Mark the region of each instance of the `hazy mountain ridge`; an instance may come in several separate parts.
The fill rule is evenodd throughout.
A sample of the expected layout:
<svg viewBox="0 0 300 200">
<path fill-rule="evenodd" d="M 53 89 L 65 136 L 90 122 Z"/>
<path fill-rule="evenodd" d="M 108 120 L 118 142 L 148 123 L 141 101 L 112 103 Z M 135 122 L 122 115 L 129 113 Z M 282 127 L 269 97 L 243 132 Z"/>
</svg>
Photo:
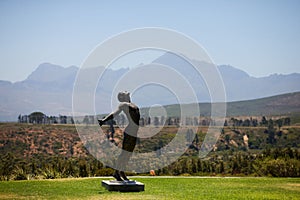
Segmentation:
<svg viewBox="0 0 300 200">
<path fill-rule="evenodd" d="M 15 83 L 16 87 L 28 87 L 37 90 L 46 91 L 44 90 L 51 91 L 61 91 L 72 90 L 73 88 L 73 84 L 75 80 L 78 69 L 77 67 L 73 66 L 65 68 L 61 66 L 48 63 L 43 63 L 33 72 L 28 76 L 28 78 L 23 81 Z"/>
<path fill-rule="evenodd" d="M 224 85 L 226 93 L 227 102 L 254 99 L 277 95 L 287 93 L 295 92 L 300 91 L 300 74 L 296 73 L 284 75 L 280 74 L 273 74 L 269 76 L 256 78 L 251 76 L 247 73 L 241 70 L 229 65 L 218 65 L 217 68 L 223 80 Z M 200 77 L 195 78 L 195 76 L 198 72 L 192 68 L 190 63 L 185 60 L 177 55 L 171 53 L 167 53 L 152 62 L 166 65 L 171 66 L 180 73 L 189 79 L 195 91 L 199 92 L 198 100 L 199 98 L 205 102 L 210 102 L 210 95 L 208 90 L 203 80 L 198 79 L 204 79 Z M 203 71 L 205 74 L 205 70 L 210 70 L 214 65 L 195 60 L 192 60 L 193 64 L 195 64 L 203 68 Z M 216 74 L 210 73 L 212 74 L 207 73 L 213 76 Z"/>
<path fill-rule="evenodd" d="M 0 121 L 16 121 L 18 114 L 27 114 L 37 110 L 42 111 L 49 115 L 59 115 L 57 114 L 71 115 L 72 111 L 72 99 L 73 85 L 79 68 L 74 66 L 65 68 L 58 65 L 54 65 L 49 63 L 43 63 L 23 81 L 12 83 L 8 81 L 0 81 L 0 91 L 2 95 L 0 97 Z M 224 82 L 228 102 L 260 98 L 282 94 L 300 91 L 300 74 L 296 73 L 286 75 L 274 74 L 266 77 L 256 78 L 250 76 L 245 72 L 228 65 L 220 65 L 218 68 Z M 171 66 L 187 77 L 193 85 L 194 90 L 198 92 L 202 102 L 209 102 L 209 94 L 203 80 L 196 79 L 192 71 L 184 70 L 185 62 L 166 55 L 161 57 L 153 62 Z M 105 85 L 100 85 L 97 89 L 97 95 L 101 96 L 101 103 L 110 97 L 112 89 L 119 78 L 130 70 L 126 69 L 113 70 L 109 69 L 106 73 L 102 80 Z M 141 102 L 136 102 L 140 105 L 147 106 L 147 98 L 140 97 Z M 88 74 L 95 75 L 97 68 L 89 70 Z M 159 103 L 166 105 L 166 101 L 155 98 Z M 108 108 L 105 112 L 110 112 L 109 106 L 104 103 L 103 106 Z M 163 96 L 151 91 L 157 96 Z M 86 87 L 89 87 L 88 79 Z M 173 104 L 173 101 L 168 104 Z"/>
<path fill-rule="evenodd" d="M 229 97 L 229 101 L 234 101 L 254 99 L 260 98 L 277 95 L 286 93 L 295 92 L 299 91 L 300 87 L 300 74 L 294 73 L 293 74 L 283 75 L 274 74 L 269 76 L 265 77 L 258 78 L 249 76 L 245 76 L 242 78 L 235 76 L 232 78 L 226 74 L 222 74 L 227 96 Z M 222 73 L 222 66 L 218 67 Z"/>
</svg>

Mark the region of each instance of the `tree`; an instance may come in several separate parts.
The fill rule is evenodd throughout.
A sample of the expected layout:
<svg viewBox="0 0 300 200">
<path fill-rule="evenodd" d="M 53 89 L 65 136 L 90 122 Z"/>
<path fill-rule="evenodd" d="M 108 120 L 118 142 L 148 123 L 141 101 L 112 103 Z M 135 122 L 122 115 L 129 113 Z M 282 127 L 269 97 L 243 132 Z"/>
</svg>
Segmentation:
<svg viewBox="0 0 300 200">
<path fill-rule="evenodd" d="M 194 117 L 194 126 L 198 126 L 199 124 L 199 122 L 198 117 Z"/>
<path fill-rule="evenodd" d="M 280 130 L 283 124 L 283 120 L 282 119 L 278 119 L 277 121 L 276 119 L 276 123 L 278 126 L 279 130 Z"/>
<path fill-rule="evenodd" d="M 159 118 L 158 117 L 154 117 L 154 123 L 153 121 L 154 125 L 154 126 L 158 127 L 159 125 Z"/>
<path fill-rule="evenodd" d="M 70 118 L 71 124 L 72 124 L 76 123 L 74 122 L 74 118 L 72 117 Z"/>
<path fill-rule="evenodd" d="M 245 121 L 244 119 L 243 126 L 245 126 L 249 127 L 251 123 L 252 122 L 248 119 L 246 119 Z"/>
<path fill-rule="evenodd" d="M 220 162 L 219 173 L 221 173 L 221 174 L 225 173 L 225 171 L 224 162 L 222 161 Z"/>
<path fill-rule="evenodd" d="M 238 159 L 234 158 L 234 160 L 232 162 L 232 169 L 231 173 L 232 175 L 235 174 L 239 174 L 240 173 L 240 169 Z"/>
<path fill-rule="evenodd" d="M 258 120 L 256 119 L 251 119 L 252 126 L 255 127 L 258 125 Z"/>
<path fill-rule="evenodd" d="M 151 125 L 151 118 L 149 116 L 147 119 L 147 125 Z"/>
<path fill-rule="evenodd" d="M 80 159 L 82 160 L 79 160 L 79 176 L 82 177 L 87 177 L 89 176 L 89 172 L 88 168 L 87 163 L 84 159 Z"/>
<path fill-rule="evenodd" d="M 165 116 L 161 116 L 160 123 L 161 126 L 164 126 L 166 122 L 164 121 L 166 121 Z"/>
<path fill-rule="evenodd" d="M 195 133 L 195 137 L 194 142 L 197 144 L 199 144 L 200 141 L 197 133 L 196 135 Z"/>
<path fill-rule="evenodd" d="M 30 114 L 29 117 L 29 123 L 35 123 L 40 124 L 45 123 L 45 121 L 46 115 L 44 113 L 40 112 L 34 112 Z"/>
<path fill-rule="evenodd" d="M 268 125 L 268 122 L 265 116 L 263 116 L 261 121 L 261 125 L 266 126 L 264 125 Z"/>
<path fill-rule="evenodd" d="M 191 163 L 192 167 L 191 165 L 191 172 L 193 173 L 197 173 L 197 163 L 196 159 L 192 158 Z"/>
<path fill-rule="evenodd" d="M 89 124 L 89 117 L 87 116 L 85 116 L 83 120 L 83 123 L 88 124 Z"/>
<path fill-rule="evenodd" d="M 201 159 L 198 158 L 197 163 L 197 168 L 198 172 L 203 172 L 202 162 Z"/>
<path fill-rule="evenodd" d="M 274 144 L 276 141 L 275 137 L 275 133 L 274 124 L 272 119 L 270 119 L 268 123 L 268 130 L 267 128 L 266 133 L 268 133 L 267 143 L 272 144 Z"/>
<path fill-rule="evenodd" d="M 225 119 L 224 126 L 228 126 L 228 121 L 226 120 Z"/>
<path fill-rule="evenodd" d="M 143 127 L 145 124 L 145 119 L 142 117 L 140 120 L 139 126 Z"/>
<path fill-rule="evenodd" d="M 289 126 L 291 121 L 292 120 L 288 117 L 286 117 L 285 119 L 284 117 L 284 122 L 282 123 L 286 126 Z"/>
<path fill-rule="evenodd" d="M 67 124 L 67 116 L 59 115 L 60 123 L 63 124 Z"/>
<path fill-rule="evenodd" d="M 94 116 L 92 115 L 93 116 L 89 116 L 89 122 L 90 124 L 94 124 L 95 122 Z"/>
<path fill-rule="evenodd" d="M 168 117 L 167 122 L 168 127 L 169 126 L 173 124 L 172 123 L 171 117 Z"/>
</svg>

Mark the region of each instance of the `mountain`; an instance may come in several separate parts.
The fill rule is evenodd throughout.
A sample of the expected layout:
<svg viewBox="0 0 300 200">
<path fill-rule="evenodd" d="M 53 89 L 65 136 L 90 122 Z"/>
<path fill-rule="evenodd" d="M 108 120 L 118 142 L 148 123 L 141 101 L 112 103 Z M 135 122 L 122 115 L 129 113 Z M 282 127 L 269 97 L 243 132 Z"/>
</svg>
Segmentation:
<svg viewBox="0 0 300 200">
<path fill-rule="evenodd" d="M 258 78 L 252 77 L 245 72 L 229 65 L 221 65 L 217 67 L 223 80 L 224 85 L 226 93 L 227 102 L 245 100 L 254 99 L 277 95 L 287 93 L 295 92 L 300 91 L 300 74 L 298 73 L 289 74 L 287 75 L 275 74 L 265 77 Z M 192 86 L 195 91 L 199 91 L 198 94 L 199 94 L 198 99 L 201 99 L 203 103 L 206 101 L 210 102 L 210 94 L 207 87 L 205 85 L 205 78 L 199 77 L 195 78 L 198 73 L 197 71 L 192 69 L 191 64 L 180 57 L 171 53 L 167 53 L 152 62 L 158 63 L 170 66 L 186 77 L 190 82 Z M 201 68 L 203 73 L 208 77 L 208 80 L 214 77 L 209 77 L 216 74 L 207 72 L 212 70 L 214 66 L 197 60 L 192 60 L 191 62 L 197 65 Z"/>
<path fill-rule="evenodd" d="M 60 92 L 68 90 L 68 91 L 72 91 L 73 87 L 73 83 L 75 79 L 78 69 L 77 67 L 73 66 L 66 68 L 63 67 L 58 65 L 54 65 L 49 63 L 43 63 L 33 72 L 28 76 L 26 80 L 19 82 L 18 82 L 14 85 L 19 88 L 24 88 L 24 87 L 32 89 L 43 92 Z"/>
<path fill-rule="evenodd" d="M 13 83 L 6 81 L 0 81 L 0 91 L 2 95 L 0 97 L 0 121 L 16 121 L 19 114 L 29 114 L 34 111 L 41 111 L 48 115 L 72 115 L 72 100 L 73 86 L 79 68 L 74 66 L 66 68 L 48 63 L 43 63 L 23 81 Z M 252 77 L 243 71 L 227 65 L 220 65 L 218 69 L 223 80 L 227 98 L 227 102 L 261 98 L 276 95 L 300 91 L 300 74 L 296 73 L 287 75 L 283 75 L 275 74 L 270 76 L 259 78 Z M 178 56 L 165 54 L 152 62 L 170 66 L 187 80 L 195 92 L 200 102 L 210 102 L 210 93 L 205 83 L 205 79 L 199 78 L 189 63 Z M 126 68 L 116 70 L 108 69 L 103 74 L 96 89 L 96 109 L 97 113 L 106 113 L 111 111 L 111 100 L 116 83 L 132 71 Z M 178 103 L 175 95 L 166 88 L 146 85 L 137 89 L 134 94 L 133 101 L 142 107 L 147 107 L 155 104 L 166 105 Z M 91 88 L 91 79 L 97 80 L 97 74 L 101 68 L 99 67 L 83 70 L 85 80 L 83 85 L 87 90 Z M 160 80 L 165 79 L 173 83 L 180 92 L 184 95 L 186 88 L 181 85 L 171 76 L 166 76 L 162 73 L 158 73 L 154 76 Z M 198 61 L 192 61 L 200 63 L 204 70 L 209 71 L 209 64 Z M 187 98 L 185 103 L 192 103 Z M 83 93 L 83 99 L 86 99 Z M 124 89 L 127 84 L 123 85 Z M 85 113 L 82 110 L 81 114 Z"/>
<path fill-rule="evenodd" d="M 13 83 L 0 81 L 0 88 L 1 95 L 0 100 L 0 121 L 15 121 L 17 116 L 21 113 L 23 114 L 27 114 L 37 110 L 43 111 L 50 115 L 54 115 L 66 113 L 71 114 L 71 108 L 73 83 L 75 79 L 78 69 L 77 67 L 64 68 L 60 66 L 47 63 L 42 64 L 23 81 Z"/>
<path fill-rule="evenodd" d="M 275 74 L 265 77 L 258 78 L 249 76 L 248 74 L 240 70 L 238 70 L 230 66 L 222 65 L 218 67 L 222 75 L 224 83 L 226 90 L 227 97 L 229 98 L 229 101 L 236 101 L 243 100 L 254 99 L 271 96 L 292 92 L 296 92 L 300 90 L 300 74 L 296 73 L 285 75 Z"/>
<path fill-rule="evenodd" d="M 73 81 L 77 72 L 78 68 L 74 66 L 68 67 L 69 68 L 64 68 L 58 65 L 54 65 L 49 63 L 44 63 L 40 65 L 39 66 L 35 71 L 31 73 L 25 81 L 30 82 L 40 82 L 44 83 L 49 82 L 55 82 L 64 80 L 71 80 Z"/>
</svg>

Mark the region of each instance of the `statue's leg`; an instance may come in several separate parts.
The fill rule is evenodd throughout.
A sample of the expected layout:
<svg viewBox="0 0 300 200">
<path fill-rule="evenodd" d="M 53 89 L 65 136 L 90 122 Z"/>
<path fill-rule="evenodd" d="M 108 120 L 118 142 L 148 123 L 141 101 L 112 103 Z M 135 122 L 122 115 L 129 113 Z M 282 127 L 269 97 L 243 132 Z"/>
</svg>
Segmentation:
<svg viewBox="0 0 300 200">
<path fill-rule="evenodd" d="M 128 181 L 129 180 L 125 174 L 125 172 L 124 171 L 120 171 L 120 176 L 121 176 L 123 180 Z"/>
<path fill-rule="evenodd" d="M 114 178 L 118 181 L 123 181 L 121 177 L 120 178 L 120 174 L 119 170 L 115 170 L 114 174 L 113 175 Z"/>
<path fill-rule="evenodd" d="M 117 168 L 119 171 L 120 169 L 119 174 L 124 180 L 128 180 L 128 179 L 125 174 L 124 172 L 128 163 L 128 160 L 129 162 L 131 156 L 131 152 L 129 152 L 125 150 L 123 150 L 119 156 L 117 162 Z"/>
<path fill-rule="evenodd" d="M 121 170 L 120 172 L 120 176 L 125 180 L 129 180 L 125 174 L 124 172 L 129 161 L 132 153 L 135 147 L 137 138 L 133 136 L 128 135 L 125 131 L 124 134 L 122 149 L 124 149 L 123 150 L 118 158 L 117 163 L 117 168 Z"/>
</svg>

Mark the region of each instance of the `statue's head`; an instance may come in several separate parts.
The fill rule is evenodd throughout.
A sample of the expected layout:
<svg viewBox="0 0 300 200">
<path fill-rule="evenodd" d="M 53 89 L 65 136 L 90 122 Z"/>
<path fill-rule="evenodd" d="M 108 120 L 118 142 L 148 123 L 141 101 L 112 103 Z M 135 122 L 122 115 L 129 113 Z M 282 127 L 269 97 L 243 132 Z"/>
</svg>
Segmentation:
<svg viewBox="0 0 300 200">
<path fill-rule="evenodd" d="M 131 102 L 130 97 L 130 93 L 126 91 L 122 92 L 119 92 L 118 95 L 118 100 L 121 102 Z"/>
</svg>

